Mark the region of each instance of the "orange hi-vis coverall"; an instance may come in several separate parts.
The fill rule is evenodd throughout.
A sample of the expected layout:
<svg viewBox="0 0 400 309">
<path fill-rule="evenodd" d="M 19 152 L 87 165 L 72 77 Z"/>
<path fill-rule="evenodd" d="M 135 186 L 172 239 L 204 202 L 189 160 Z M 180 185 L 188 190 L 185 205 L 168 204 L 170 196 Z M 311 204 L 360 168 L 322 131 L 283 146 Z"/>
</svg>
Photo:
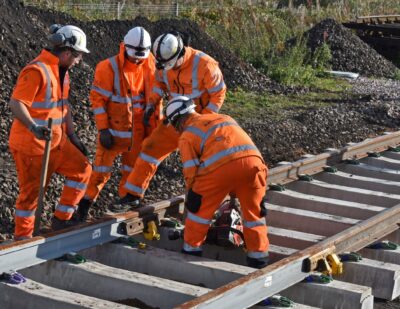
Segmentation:
<svg viewBox="0 0 400 309">
<path fill-rule="evenodd" d="M 185 53 L 183 63 L 179 68 L 166 71 L 160 70 L 156 71 L 155 83 L 151 97 L 149 102 L 158 102 L 165 92 L 169 99 L 177 96 L 184 95 L 193 99 L 196 105 L 196 111 L 203 114 L 208 113 L 217 113 L 221 107 L 225 98 L 226 88 L 222 73 L 219 68 L 218 64 L 214 59 L 202 52 L 185 46 Z M 140 153 L 133 170 L 128 177 L 125 187 L 129 193 L 138 196 L 143 197 L 146 189 L 158 166 L 167 156 L 177 148 L 179 135 L 173 127 L 160 124 L 143 143 Z"/>
<path fill-rule="evenodd" d="M 87 190 L 85 194 L 85 198 L 92 201 L 96 200 L 100 192 L 111 176 L 113 162 L 118 155 L 122 155 L 121 178 L 119 188 L 120 197 L 126 195 L 123 185 L 132 169 L 139 153 L 142 142 L 145 136 L 145 129 L 142 121 L 145 104 L 149 99 L 153 84 L 155 68 L 155 60 L 151 53 L 148 58 L 137 64 L 129 61 L 125 56 L 125 47 L 121 42 L 119 54 L 102 61 L 97 65 L 93 84 L 90 94 L 90 99 L 95 118 L 98 131 L 108 128 L 114 138 L 114 143 L 111 149 L 107 149 L 102 146 L 98 135 L 96 154 L 93 170 Z"/>
<path fill-rule="evenodd" d="M 67 129 L 66 118 L 68 111 L 69 77 L 68 72 L 65 73 L 63 85 L 60 84 L 59 63 L 58 58 L 46 50 L 43 50 L 40 55 L 36 58 L 21 71 L 11 98 L 25 104 L 30 115 L 37 125 L 46 126 L 49 118 L 53 119 L 51 147 L 47 183 L 53 173 L 59 173 L 66 177 L 64 186 L 59 203 L 55 210 L 55 216 L 61 220 L 69 220 L 76 209 L 77 204 L 83 196 L 90 177 L 91 169 L 90 163 L 77 147 L 73 145 L 67 137 Z M 37 139 L 18 119 L 14 119 L 9 138 L 9 145 L 15 161 L 19 184 L 19 195 L 16 203 L 15 220 L 15 238 L 31 237 L 33 232 L 35 216 L 38 199 L 42 161 L 46 141 Z"/>
<path fill-rule="evenodd" d="M 186 205 L 188 211 L 185 223 L 184 244 L 184 251 L 200 251 L 215 212 L 219 207 L 224 198 L 231 192 L 235 193 L 240 202 L 243 220 L 243 230 L 248 256 L 252 258 L 262 258 L 268 256 L 269 242 L 267 236 L 267 227 L 265 221 L 265 209 L 263 204 L 266 188 L 267 168 L 260 153 L 250 138 L 230 116 L 216 114 L 202 115 L 196 113 L 190 115 L 185 124 L 184 130 L 179 139 L 179 147 L 183 164 L 183 170 L 186 186 L 188 191 Z"/>
</svg>

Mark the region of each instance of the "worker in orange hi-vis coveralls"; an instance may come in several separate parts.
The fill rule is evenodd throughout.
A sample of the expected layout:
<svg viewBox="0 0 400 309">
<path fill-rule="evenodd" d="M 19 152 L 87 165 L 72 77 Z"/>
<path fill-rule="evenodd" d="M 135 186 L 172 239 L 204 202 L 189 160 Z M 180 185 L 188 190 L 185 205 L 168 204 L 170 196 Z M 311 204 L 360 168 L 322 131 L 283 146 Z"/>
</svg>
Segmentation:
<svg viewBox="0 0 400 309">
<path fill-rule="evenodd" d="M 245 131 L 230 117 L 222 114 L 200 114 L 195 111 L 195 103 L 187 97 L 179 96 L 169 101 L 164 110 L 164 114 L 169 124 L 180 133 L 179 146 L 183 164 L 183 170 L 187 192 L 186 208 L 187 214 L 185 225 L 183 253 L 195 255 L 201 255 L 202 251 L 201 247 L 206 238 L 209 227 L 214 214 L 227 194 L 234 193 L 240 201 L 243 223 L 243 230 L 247 252 L 247 262 L 250 267 L 262 268 L 267 265 L 269 244 L 265 220 L 266 210 L 264 203 L 266 188 L 267 168 L 259 151 Z"/>
<path fill-rule="evenodd" d="M 182 35 L 177 32 L 163 34 L 156 39 L 153 45 L 152 51 L 155 56 L 157 68 L 153 92 L 149 102 L 155 103 L 165 94 L 169 99 L 183 94 L 194 100 L 198 112 L 203 114 L 212 113 L 217 113 L 221 107 L 225 98 L 226 88 L 218 63 L 211 57 L 200 51 L 184 45 Z M 133 170 L 129 176 L 125 185 L 128 194 L 110 208 L 114 211 L 126 211 L 139 204 L 139 199 L 143 197 L 151 179 L 156 171 L 158 165 L 172 152 L 177 148 L 179 134 L 170 126 L 160 124 L 144 142 Z M 144 114 L 145 123 L 156 108 L 152 104 L 148 104 Z"/>
<path fill-rule="evenodd" d="M 125 181 L 133 167 L 140 150 L 141 145 L 145 135 L 145 128 L 143 122 L 143 115 L 146 103 L 149 99 L 153 84 L 155 68 L 154 56 L 150 54 L 151 40 L 149 33 L 142 27 L 134 27 L 125 35 L 124 40 L 120 45 L 119 54 L 102 61 L 97 65 L 92 88 L 90 94 L 90 99 L 95 117 L 98 133 L 98 140 L 93 170 L 85 196 L 79 204 L 78 216 L 81 221 L 85 221 L 90 207 L 97 198 L 105 184 L 110 178 L 114 160 L 118 155 L 122 155 L 121 178 L 119 188 L 120 197 L 127 195 L 124 187 Z"/>
<path fill-rule="evenodd" d="M 69 77 L 68 70 L 80 62 L 84 53 L 89 53 L 86 47 L 86 35 L 80 28 L 69 25 L 65 26 L 53 25 L 50 29 L 49 39 L 52 45 L 50 50 L 45 49 L 31 62 L 20 73 L 10 101 L 10 107 L 14 117 L 9 139 L 9 146 L 15 161 L 19 185 L 19 196 L 16 203 L 15 220 L 15 240 L 31 238 L 34 229 L 35 211 L 37 207 L 42 163 L 42 158 L 44 154 L 45 141 L 50 139 L 50 131 L 47 125 L 49 118 L 53 119 L 51 147 L 48 169 L 48 181 L 53 173 L 65 175 L 65 182 L 59 203 L 55 208 L 55 212 L 52 224 L 54 229 L 59 229 L 73 225 L 71 218 L 76 209 L 78 203 L 83 196 L 90 177 L 91 169 L 90 162 L 86 159 L 87 149 L 74 132 L 74 127 L 71 115 L 71 109 L 68 102 L 69 88 Z"/>
</svg>

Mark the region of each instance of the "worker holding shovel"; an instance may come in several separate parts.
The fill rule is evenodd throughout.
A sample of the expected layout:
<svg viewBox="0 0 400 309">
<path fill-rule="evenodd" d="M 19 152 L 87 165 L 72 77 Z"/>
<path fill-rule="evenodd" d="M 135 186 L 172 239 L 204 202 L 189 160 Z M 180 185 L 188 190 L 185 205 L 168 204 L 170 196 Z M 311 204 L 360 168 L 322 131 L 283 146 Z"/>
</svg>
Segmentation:
<svg viewBox="0 0 400 309">
<path fill-rule="evenodd" d="M 9 146 L 15 161 L 19 185 L 19 195 L 16 203 L 15 220 L 15 240 L 31 238 L 34 232 L 35 216 L 40 188 L 45 186 L 53 173 L 57 173 L 65 176 L 65 183 L 59 203 L 56 207 L 52 225 L 55 230 L 73 225 L 71 219 L 78 203 L 83 196 L 91 173 L 91 165 L 86 157 L 87 149 L 74 132 L 71 110 L 68 103 L 69 85 L 69 78 L 68 69 L 79 63 L 84 53 L 89 53 L 86 47 L 86 35 L 80 28 L 69 25 L 65 26 L 53 25 L 50 29 L 51 34 L 49 38 L 52 45 L 50 49 L 45 49 L 21 71 L 11 97 L 10 106 L 14 119 L 9 138 Z M 49 149 L 47 156 L 50 160 L 43 160 L 46 156 L 46 142 Z M 37 221 L 36 228 L 39 226 Z"/>
</svg>

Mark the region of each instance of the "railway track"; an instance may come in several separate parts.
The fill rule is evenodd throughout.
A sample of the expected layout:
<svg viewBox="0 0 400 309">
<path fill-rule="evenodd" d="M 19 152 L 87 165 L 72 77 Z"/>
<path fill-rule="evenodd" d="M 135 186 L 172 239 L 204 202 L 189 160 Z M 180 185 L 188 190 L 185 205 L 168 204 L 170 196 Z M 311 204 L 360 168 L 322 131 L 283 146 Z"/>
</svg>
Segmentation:
<svg viewBox="0 0 400 309">
<path fill-rule="evenodd" d="M 353 21 L 342 24 L 346 27 L 355 30 L 357 34 L 363 41 L 371 46 L 387 58 L 399 62 L 400 58 L 398 52 L 400 45 L 400 15 L 389 15 L 385 16 L 365 16 L 357 18 Z"/>
<path fill-rule="evenodd" d="M 262 300 L 278 293 L 293 300 L 295 308 L 373 308 L 375 297 L 392 301 L 400 295 L 400 249 L 379 241 L 384 239 L 400 243 L 400 148 L 400 131 L 338 149 L 330 149 L 319 155 L 309 155 L 296 162 L 282 162 L 270 171 L 269 179 L 267 224 L 269 228 L 271 265 L 260 270 L 246 267 L 244 250 L 205 245 L 203 258 L 180 254 L 181 240 L 168 241 L 169 227 L 159 227 L 160 241 L 148 241 L 141 233 L 151 222 L 160 221 L 167 216 L 179 216 L 183 211 L 184 196 L 146 206 L 138 211 L 109 217 L 71 229 L 10 244 L 0 246 L 0 273 L 4 273 L 0 288 L 0 308 L 123 308 L 127 307 L 150 308 L 242 308 L 254 306 Z M 337 274 L 341 264 L 335 260 L 336 255 L 357 250 L 364 258 L 343 263 L 343 274 L 334 275 L 334 280 L 324 284 L 303 281 L 321 265 Z M 68 255 L 68 259 L 53 260 L 71 252 L 77 252 L 87 260 L 83 263 L 79 256 Z M 385 249 L 366 248 L 373 243 Z M 10 270 L 17 271 L 24 276 L 11 275 Z M 356 255 L 344 255 L 348 258 Z"/>
</svg>

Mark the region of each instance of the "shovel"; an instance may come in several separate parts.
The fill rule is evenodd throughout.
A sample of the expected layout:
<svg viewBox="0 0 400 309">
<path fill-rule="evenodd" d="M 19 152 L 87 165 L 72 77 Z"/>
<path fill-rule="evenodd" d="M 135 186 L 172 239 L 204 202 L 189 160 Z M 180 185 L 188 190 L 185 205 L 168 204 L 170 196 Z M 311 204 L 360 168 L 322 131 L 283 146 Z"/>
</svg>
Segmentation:
<svg viewBox="0 0 400 309">
<path fill-rule="evenodd" d="M 35 214 L 35 220 L 33 236 L 37 236 L 40 230 L 41 216 L 42 211 L 43 207 L 45 190 L 47 177 L 49 159 L 51 147 L 52 131 L 52 125 L 53 119 L 49 117 L 48 123 L 48 127 L 50 130 L 50 136 L 49 140 L 46 140 L 43 158 L 42 163 L 40 179 L 40 184 L 38 200 L 37 208 Z"/>
</svg>

